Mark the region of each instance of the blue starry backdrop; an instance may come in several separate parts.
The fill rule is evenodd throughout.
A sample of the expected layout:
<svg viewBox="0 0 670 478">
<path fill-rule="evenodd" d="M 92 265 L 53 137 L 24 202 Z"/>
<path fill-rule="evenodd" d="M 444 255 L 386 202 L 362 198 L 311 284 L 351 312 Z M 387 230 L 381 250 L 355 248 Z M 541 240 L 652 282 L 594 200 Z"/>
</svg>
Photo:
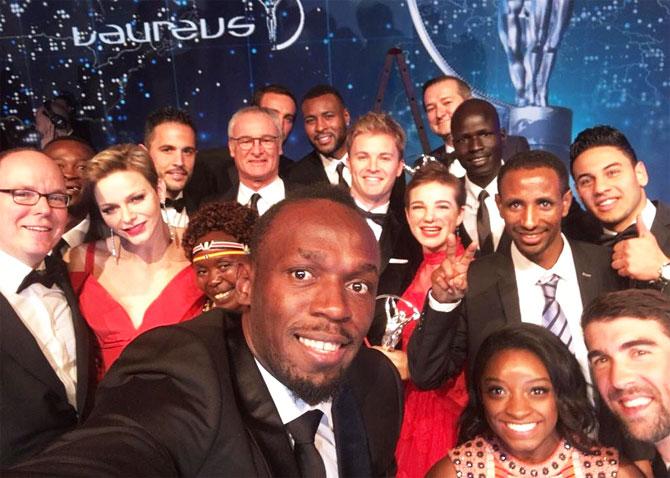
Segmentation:
<svg viewBox="0 0 670 478">
<path fill-rule="evenodd" d="M 497 27 L 499 3 L 505 0 L 136 0 L 77 1 L 3 0 L 0 4 L 0 94 L 2 99 L 0 127 L 5 146 L 34 141 L 34 112 L 47 99 L 66 91 L 78 100 L 78 116 L 98 148 L 118 142 L 140 142 L 144 118 L 151 109 L 170 104 L 191 110 L 199 128 L 199 149 L 225 145 L 227 120 L 235 110 L 249 103 L 255 87 L 281 82 L 299 96 L 316 83 L 330 83 L 340 90 L 353 117 L 372 109 L 387 49 L 396 46 L 403 50 L 418 99 L 422 82 L 442 72 L 438 65 L 446 64 L 486 96 L 496 100 L 499 106 L 511 105 L 515 97 Z M 573 135 L 594 124 L 608 123 L 624 131 L 652 174 L 648 195 L 670 201 L 670 76 L 666 58 L 670 51 L 670 0 L 575 0 L 572 15 L 563 37 L 549 84 L 549 104 L 573 110 Z M 408 131 L 407 157 L 413 158 L 422 151 L 399 73 L 394 68 L 382 104 Z M 285 149 L 288 156 L 297 159 L 309 151 L 300 116 Z M 430 144 L 437 147 L 440 139 L 429 133 Z"/>
</svg>

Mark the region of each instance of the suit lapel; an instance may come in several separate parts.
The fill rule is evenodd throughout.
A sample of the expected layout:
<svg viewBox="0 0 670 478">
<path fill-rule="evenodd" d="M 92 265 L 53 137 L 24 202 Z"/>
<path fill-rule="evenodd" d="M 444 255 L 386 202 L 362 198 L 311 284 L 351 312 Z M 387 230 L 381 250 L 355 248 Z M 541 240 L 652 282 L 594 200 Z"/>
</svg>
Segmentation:
<svg viewBox="0 0 670 478">
<path fill-rule="evenodd" d="M 572 241 L 569 241 L 573 257 L 574 264 L 580 291 L 581 300 L 584 307 L 590 303 L 601 292 L 596 275 L 598 273 L 593 270 L 592 264 L 588 255 L 584 253 L 579 244 Z"/>
<path fill-rule="evenodd" d="M 35 339 L 23 323 L 5 296 L 0 293 L 0 349 L 5 353 L 13 357 L 15 361 L 29 373 L 61 396 L 63 400 L 67 400 L 65 388 L 40 349 Z"/>
<path fill-rule="evenodd" d="M 369 448 L 367 440 L 367 434 L 355 397 L 347 384 L 343 384 L 334 400 L 332 406 L 339 475 L 341 477 L 372 476 L 369 454 L 366 452 Z"/>
<path fill-rule="evenodd" d="M 381 257 L 381 268 L 383 272 L 392 256 L 394 244 L 400 228 L 400 224 L 394 214 L 391 211 L 387 212 L 379 242 Z"/>
<path fill-rule="evenodd" d="M 323 182 L 330 183 L 324 167 L 318 152 L 314 150 L 311 155 L 310 160 L 313 164 L 315 175 L 319 176 L 317 182 Z"/>
<path fill-rule="evenodd" d="M 670 255 L 670 206 L 660 201 L 655 201 L 653 202 L 656 207 L 656 215 L 652 224 L 651 231 L 665 255 Z"/>
<path fill-rule="evenodd" d="M 262 378 L 251 353 L 247 346 L 239 323 L 232 324 L 233 319 L 239 322 L 239 318 L 226 318 L 230 325 L 226 327 L 226 339 L 230 356 L 229 361 L 231 368 L 231 377 L 244 421 L 247 426 L 251 436 L 257 445 L 269 468 L 268 474 L 272 476 L 299 476 L 299 472 L 289 440 L 287 433 L 268 390 Z"/>
<path fill-rule="evenodd" d="M 498 277 L 498 286 L 499 298 L 505 314 L 506 323 L 510 324 L 521 323 L 521 318 L 518 291 L 513 263 L 511 257 L 510 245 L 509 244 L 503 249 L 499 249 L 500 252 L 495 253 L 497 261 L 496 266 Z"/>
</svg>

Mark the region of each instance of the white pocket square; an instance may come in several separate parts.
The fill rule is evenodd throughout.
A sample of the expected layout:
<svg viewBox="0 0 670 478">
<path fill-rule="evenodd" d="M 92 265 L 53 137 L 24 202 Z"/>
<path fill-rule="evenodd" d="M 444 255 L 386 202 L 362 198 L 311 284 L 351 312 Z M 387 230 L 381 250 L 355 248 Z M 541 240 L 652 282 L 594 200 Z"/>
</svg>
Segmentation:
<svg viewBox="0 0 670 478">
<path fill-rule="evenodd" d="M 404 264 L 408 263 L 408 261 L 407 259 L 397 258 L 390 258 L 389 261 L 390 264 Z"/>
</svg>

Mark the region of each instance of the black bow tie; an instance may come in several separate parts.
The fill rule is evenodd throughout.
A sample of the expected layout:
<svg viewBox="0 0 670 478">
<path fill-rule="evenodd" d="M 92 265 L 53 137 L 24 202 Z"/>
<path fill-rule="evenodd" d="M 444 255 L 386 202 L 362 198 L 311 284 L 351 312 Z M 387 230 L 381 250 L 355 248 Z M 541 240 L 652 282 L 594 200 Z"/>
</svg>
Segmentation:
<svg viewBox="0 0 670 478">
<path fill-rule="evenodd" d="M 17 289 L 16 293 L 18 294 L 28 287 L 34 284 L 39 283 L 43 285 L 47 288 L 51 288 L 56 283 L 57 273 L 55 267 L 51 266 L 47 260 L 47 267 L 42 270 L 37 270 L 33 269 L 22 281 Z"/>
<path fill-rule="evenodd" d="M 178 213 L 181 213 L 185 206 L 185 201 L 183 197 L 182 198 L 176 199 L 175 200 L 168 198 L 166 198 L 165 202 L 165 206 L 174 208 Z"/>
<path fill-rule="evenodd" d="M 361 208 L 357 208 L 366 219 L 370 219 L 377 224 L 383 227 L 387 214 L 385 213 L 375 213 L 368 211 L 365 210 Z"/>
<path fill-rule="evenodd" d="M 617 243 L 624 240 L 638 237 L 637 226 L 635 223 L 626 228 L 625 230 L 619 233 L 614 235 L 606 234 L 601 235 L 600 240 L 600 244 L 609 248 L 613 248 Z"/>
</svg>

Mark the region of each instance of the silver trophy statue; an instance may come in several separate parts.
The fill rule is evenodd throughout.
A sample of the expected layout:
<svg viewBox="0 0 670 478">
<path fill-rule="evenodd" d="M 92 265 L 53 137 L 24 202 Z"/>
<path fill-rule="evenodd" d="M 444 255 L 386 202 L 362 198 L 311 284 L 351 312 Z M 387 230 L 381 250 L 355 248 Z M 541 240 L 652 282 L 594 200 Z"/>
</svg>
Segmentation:
<svg viewBox="0 0 670 478">
<path fill-rule="evenodd" d="M 419 310 L 410 302 L 398 296 L 389 294 L 378 295 L 376 300 L 385 300 L 384 306 L 387 319 L 385 330 L 381 343 L 383 347 L 389 350 L 393 350 L 399 342 L 403 328 L 408 323 L 413 320 L 417 320 L 421 314 Z M 406 311 L 402 310 L 397 306 L 400 302 L 411 310 L 411 314 L 406 313 Z"/>
</svg>

